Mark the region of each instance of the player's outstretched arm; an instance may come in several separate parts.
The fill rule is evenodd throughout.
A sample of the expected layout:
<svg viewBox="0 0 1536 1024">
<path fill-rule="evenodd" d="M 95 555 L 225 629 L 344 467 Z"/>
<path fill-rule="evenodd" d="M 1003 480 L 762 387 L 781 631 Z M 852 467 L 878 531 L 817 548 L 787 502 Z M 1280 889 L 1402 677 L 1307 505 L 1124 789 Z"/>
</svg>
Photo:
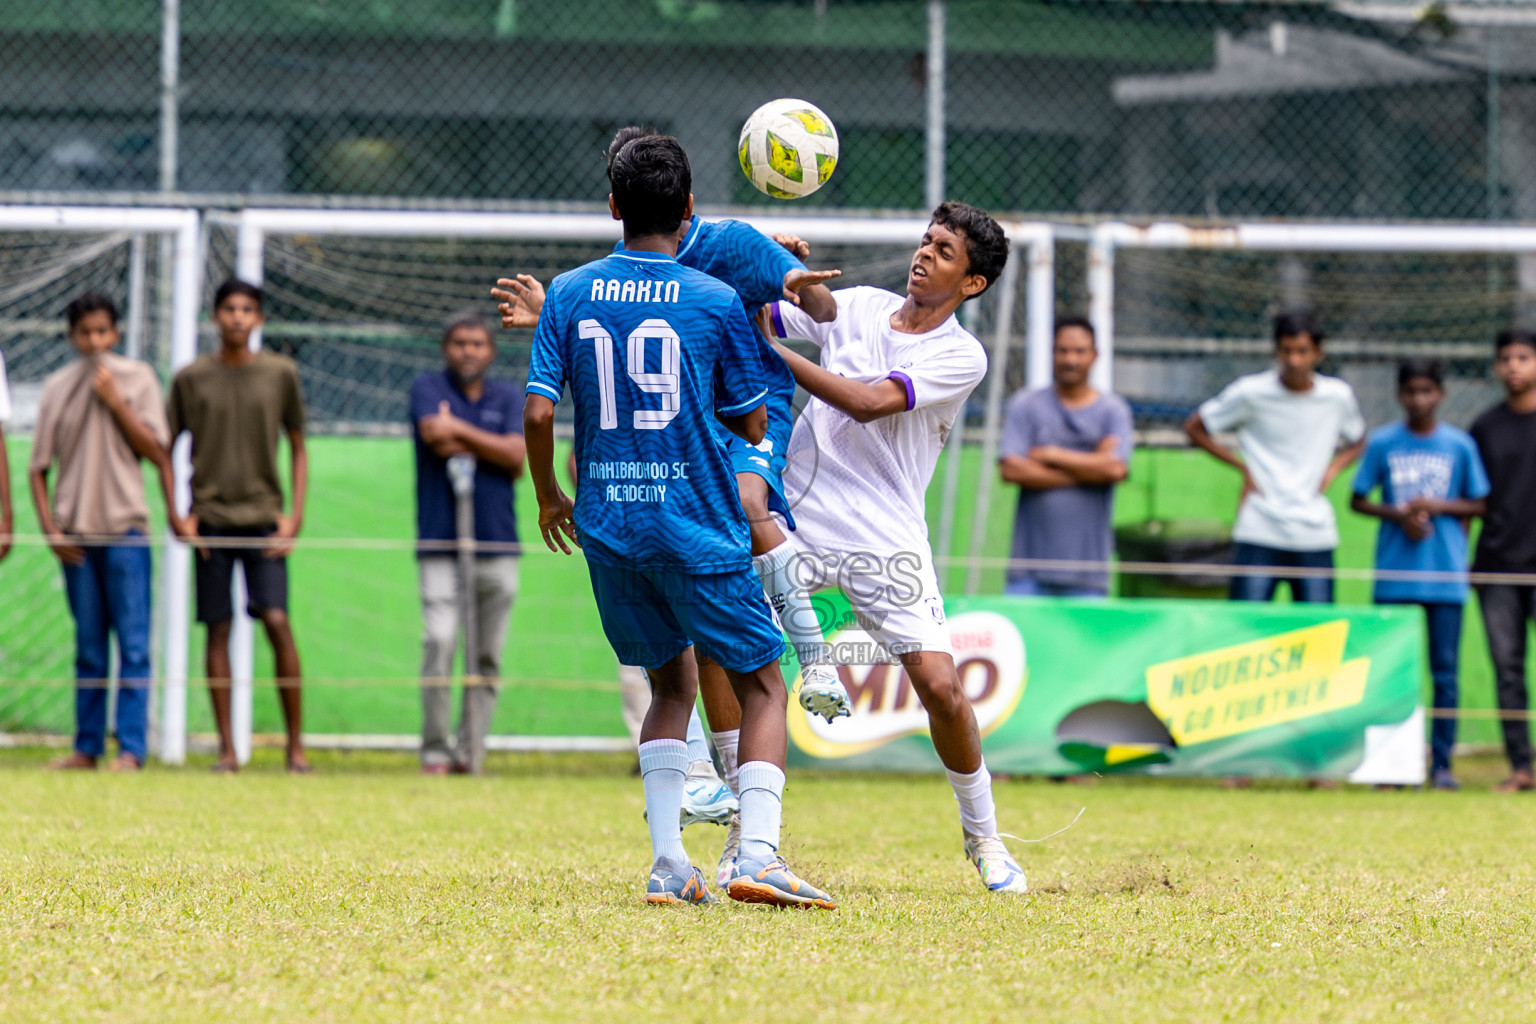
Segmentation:
<svg viewBox="0 0 1536 1024">
<path fill-rule="evenodd" d="M 784 360 L 798 384 L 809 393 L 845 413 L 858 422 L 865 423 L 908 410 L 905 385 L 893 379 L 886 379 L 870 384 L 842 377 L 805 358 L 775 339 L 770 339 L 775 349 Z"/>
<path fill-rule="evenodd" d="M 799 307 L 816 323 L 828 323 L 836 319 L 837 309 L 835 298 L 823 282 L 840 275 L 840 271 L 811 272 L 800 267 L 786 272 L 783 281 L 783 298 Z M 806 260 L 810 253 L 810 245 L 795 234 L 788 233 L 776 233 L 771 236 L 772 240 L 798 259 Z"/>
<path fill-rule="evenodd" d="M 836 300 L 824 282 L 840 276 L 841 270 L 814 271 L 798 269 L 786 273 L 783 286 L 785 300 L 797 305 L 816 323 L 829 323 L 836 319 L 838 310 Z"/>
<path fill-rule="evenodd" d="M 499 301 L 498 307 L 503 328 L 536 328 L 545 297 L 545 289 L 537 279 L 528 274 L 518 274 L 511 278 L 501 278 L 497 280 L 497 287 L 491 290 L 491 295 Z"/>
<path fill-rule="evenodd" d="M 569 555 L 573 553 L 566 539 L 579 546 L 573 518 L 574 502 L 561 489 L 555 474 L 554 459 L 554 403 L 544 396 L 529 393 L 525 404 L 524 427 L 528 470 L 536 495 L 541 535 L 551 551 L 560 551 Z"/>
</svg>

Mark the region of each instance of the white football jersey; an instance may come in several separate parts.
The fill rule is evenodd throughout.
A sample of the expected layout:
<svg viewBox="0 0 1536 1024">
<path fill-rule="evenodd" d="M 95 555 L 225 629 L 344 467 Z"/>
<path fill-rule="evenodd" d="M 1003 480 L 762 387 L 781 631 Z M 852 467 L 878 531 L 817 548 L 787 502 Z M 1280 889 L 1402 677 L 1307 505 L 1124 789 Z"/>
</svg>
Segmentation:
<svg viewBox="0 0 1536 1024">
<path fill-rule="evenodd" d="M 821 348 L 821 366 L 844 377 L 872 384 L 890 378 L 905 385 L 907 410 L 863 424 L 813 396 L 795 425 L 786 457 L 785 492 L 794 510 L 799 540 L 815 551 L 890 553 L 906 550 L 930 559 L 924 497 L 943 446 L 968 397 L 986 374 L 987 360 L 983 345 L 952 316 L 927 334 L 905 334 L 893 329 L 889 320 L 904 302 L 903 296 L 870 286 L 835 290 L 839 316 L 833 322 L 819 325 L 791 303 L 780 302 L 771 307 L 779 336 L 810 340 Z"/>
</svg>

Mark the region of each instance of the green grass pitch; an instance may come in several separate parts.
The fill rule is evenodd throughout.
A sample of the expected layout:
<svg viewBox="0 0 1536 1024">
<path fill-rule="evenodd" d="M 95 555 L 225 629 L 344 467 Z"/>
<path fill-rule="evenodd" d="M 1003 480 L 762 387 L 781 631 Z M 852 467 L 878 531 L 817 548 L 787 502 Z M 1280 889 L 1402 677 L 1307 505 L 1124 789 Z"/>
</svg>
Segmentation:
<svg viewBox="0 0 1536 1024">
<path fill-rule="evenodd" d="M 1472 791 L 1456 795 L 1263 787 L 1245 791 L 1127 779 L 1083 787 L 1019 780 L 997 785 L 1002 828 L 1042 836 L 1088 810 L 1074 829 L 1039 846 L 1016 845 L 1034 890 L 1023 898 L 989 898 L 960 854 L 953 799 L 941 777 L 792 774 L 787 795 L 786 851 L 794 864 L 841 899 L 835 913 L 790 913 L 725 903 L 707 908 L 649 908 L 640 903 L 649 858 L 640 789 L 624 756 L 497 756 L 484 779 L 422 779 L 407 755 L 321 755 L 316 777 L 286 778 L 270 750 L 238 778 L 155 768 L 135 777 L 50 774 L 37 751 L 0 751 L 5 799 L 0 854 L 0 1020 L 14 1022 L 600 1021 L 925 1021 L 1187 1022 L 1528 1021 L 1536 966 L 1535 823 L 1528 801 Z M 696 862 L 713 864 L 722 831 L 702 825 L 685 834 Z M 1467 766 L 1468 781 L 1489 782 L 1498 764 Z"/>
</svg>

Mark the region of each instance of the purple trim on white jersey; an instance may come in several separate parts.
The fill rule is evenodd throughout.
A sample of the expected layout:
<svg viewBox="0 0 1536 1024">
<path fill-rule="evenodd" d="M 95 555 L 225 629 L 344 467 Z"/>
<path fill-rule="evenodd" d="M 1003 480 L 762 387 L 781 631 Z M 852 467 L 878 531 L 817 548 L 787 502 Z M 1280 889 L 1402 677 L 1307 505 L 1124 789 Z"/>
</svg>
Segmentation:
<svg viewBox="0 0 1536 1024">
<path fill-rule="evenodd" d="M 780 338 L 787 338 L 787 336 L 779 309 L 778 301 L 769 304 L 771 318 L 776 335 Z"/>
<path fill-rule="evenodd" d="M 887 379 L 897 380 L 903 384 L 906 394 L 906 411 L 910 411 L 916 407 L 916 398 L 914 385 L 912 379 L 905 373 L 898 371 L 892 371 L 887 375 Z"/>
</svg>

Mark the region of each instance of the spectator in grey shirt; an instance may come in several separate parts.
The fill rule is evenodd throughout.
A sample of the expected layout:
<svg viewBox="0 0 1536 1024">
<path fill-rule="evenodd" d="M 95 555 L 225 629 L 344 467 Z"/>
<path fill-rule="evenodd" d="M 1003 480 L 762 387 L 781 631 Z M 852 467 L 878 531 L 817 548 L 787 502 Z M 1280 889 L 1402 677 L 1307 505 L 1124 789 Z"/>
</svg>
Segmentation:
<svg viewBox="0 0 1536 1024">
<path fill-rule="evenodd" d="M 1044 568 L 1010 568 L 1006 590 L 1008 594 L 1072 597 L 1105 597 L 1109 586 L 1108 562 L 1112 548 L 1113 487 L 1126 478 L 1133 442 L 1130 406 L 1118 394 L 1101 394 L 1087 383 L 1097 355 L 1094 327 L 1083 317 L 1067 317 L 1056 322 L 1053 346 L 1053 386 L 1014 394 L 1008 402 L 999 455 L 1001 479 L 1021 486 L 1011 552 L 1012 559 L 1042 559 L 1096 563 L 1092 569 Z"/>
</svg>

